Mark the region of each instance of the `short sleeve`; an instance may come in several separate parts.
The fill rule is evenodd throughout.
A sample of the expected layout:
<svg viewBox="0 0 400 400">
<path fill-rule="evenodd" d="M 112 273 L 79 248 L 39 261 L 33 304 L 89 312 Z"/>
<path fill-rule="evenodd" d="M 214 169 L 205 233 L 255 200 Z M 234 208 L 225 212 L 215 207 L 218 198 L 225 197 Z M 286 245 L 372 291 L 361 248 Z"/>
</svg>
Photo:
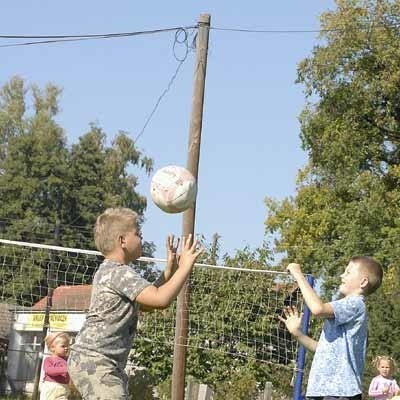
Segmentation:
<svg viewBox="0 0 400 400">
<path fill-rule="evenodd" d="M 334 323 L 337 325 L 341 325 L 349 322 L 356 319 L 361 315 L 365 313 L 365 305 L 362 296 L 348 296 L 336 301 L 331 302 L 332 307 L 334 312 Z"/>
<path fill-rule="evenodd" d="M 119 294 L 124 296 L 128 298 L 129 300 L 134 301 L 137 296 L 143 291 L 143 289 L 151 284 L 132 269 L 129 265 L 124 265 L 117 268 L 113 272 L 111 281 L 109 282 L 109 286 L 115 291 Z"/>
</svg>

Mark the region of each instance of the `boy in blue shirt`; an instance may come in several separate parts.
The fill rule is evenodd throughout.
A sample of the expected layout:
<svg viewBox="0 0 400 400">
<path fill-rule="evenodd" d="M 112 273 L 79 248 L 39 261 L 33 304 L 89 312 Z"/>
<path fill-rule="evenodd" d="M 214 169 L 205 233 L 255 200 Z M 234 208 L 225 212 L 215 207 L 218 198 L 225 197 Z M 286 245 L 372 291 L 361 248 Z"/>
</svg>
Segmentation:
<svg viewBox="0 0 400 400">
<path fill-rule="evenodd" d="M 373 259 L 365 256 L 352 257 L 341 277 L 341 284 L 339 288 L 340 299 L 328 303 L 324 303 L 309 284 L 302 272 L 299 264 L 292 263 L 288 265 L 287 270 L 297 282 L 306 303 L 313 315 L 326 319 L 321 335 L 318 342 L 301 332 L 301 316 L 297 309 L 289 307 L 284 311 L 285 317 L 278 318 L 285 323 L 290 333 L 308 350 L 315 352 L 309 376 L 306 395 L 310 399 L 343 399 L 360 400 L 362 391 L 362 377 L 365 359 L 367 335 L 367 316 L 364 298 L 378 289 L 381 284 L 383 276 L 382 266 Z"/>
</svg>

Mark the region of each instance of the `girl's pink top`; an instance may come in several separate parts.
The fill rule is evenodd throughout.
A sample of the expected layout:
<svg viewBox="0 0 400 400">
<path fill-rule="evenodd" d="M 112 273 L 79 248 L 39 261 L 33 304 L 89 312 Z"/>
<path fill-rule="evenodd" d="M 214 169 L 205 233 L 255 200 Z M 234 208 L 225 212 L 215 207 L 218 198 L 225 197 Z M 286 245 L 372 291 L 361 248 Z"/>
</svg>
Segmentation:
<svg viewBox="0 0 400 400">
<path fill-rule="evenodd" d="M 395 394 L 396 390 L 400 390 L 398 385 L 395 379 L 393 378 L 390 379 L 382 377 L 380 374 L 372 379 L 370 385 L 368 394 L 376 400 L 386 400 L 391 397 Z M 388 387 L 389 389 L 388 393 L 383 394 L 384 387 Z"/>
<path fill-rule="evenodd" d="M 68 384 L 70 379 L 67 369 L 67 361 L 63 358 L 54 355 L 47 357 L 44 361 L 43 365 L 44 373 L 44 381 L 60 383 L 61 384 Z"/>
</svg>

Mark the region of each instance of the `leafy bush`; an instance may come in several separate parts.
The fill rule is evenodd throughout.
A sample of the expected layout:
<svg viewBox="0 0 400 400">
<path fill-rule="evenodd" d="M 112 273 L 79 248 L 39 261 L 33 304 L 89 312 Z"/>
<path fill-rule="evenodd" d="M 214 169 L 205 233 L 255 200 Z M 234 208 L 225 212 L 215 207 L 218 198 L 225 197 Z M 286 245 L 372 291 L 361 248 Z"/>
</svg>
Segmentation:
<svg viewBox="0 0 400 400">
<path fill-rule="evenodd" d="M 216 400 L 224 400 L 228 399 L 233 400 L 249 400 L 256 399 L 258 391 L 257 387 L 257 383 L 255 378 L 253 374 L 249 371 L 238 371 L 231 375 L 230 379 L 226 381 L 219 383 L 216 388 L 214 398 Z"/>
</svg>

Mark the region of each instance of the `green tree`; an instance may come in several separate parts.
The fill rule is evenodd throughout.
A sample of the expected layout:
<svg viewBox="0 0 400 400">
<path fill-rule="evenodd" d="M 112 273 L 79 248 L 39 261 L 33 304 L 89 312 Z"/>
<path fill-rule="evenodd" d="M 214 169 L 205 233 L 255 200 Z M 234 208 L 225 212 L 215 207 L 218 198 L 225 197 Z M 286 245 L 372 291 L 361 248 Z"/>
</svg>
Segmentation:
<svg viewBox="0 0 400 400">
<path fill-rule="evenodd" d="M 312 55 L 301 62 L 298 68 L 298 82 L 304 86 L 307 104 L 300 117 L 302 146 L 309 156 L 308 164 L 299 172 L 295 196 L 281 201 L 267 199 L 266 233 L 275 236 L 276 251 L 282 253 L 282 263 L 295 260 L 303 264 L 305 270 L 322 279 L 327 297 L 336 289 L 341 272 L 351 256 L 361 254 L 375 256 L 386 269 L 393 268 L 398 276 L 400 256 L 400 143 L 400 2 L 385 0 L 337 0 L 335 10 L 321 14 L 321 43 L 313 48 Z M 400 326 L 400 314 L 393 313 L 397 308 L 393 288 L 385 293 L 381 291 L 368 302 L 373 320 L 378 312 L 382 323 L 369 323 L 369 358 L 376 354 L 388 352 L 400 360 L 399 345 L 388 348 L 380 338 L 393 336 L 393 326 Z"/>
<path fill-rule="evenodd" d="M 56 120 L 59 110 L 59 98 L 61 90 L 50 83 L 42 90 L 35 85 L 27 86 L 21 78 L 15 77 L 0 90 L 0 232 L 3 238 L 54 245 L 55 240 L 66 247 L 94 248 L 92 228 L 96 218 L 105 208 L 119 206 L 130 207 L 138 212 L 142 222 L 147 200 L 137 192 L 137 178 L 133 173 L 141 168 L 150 173 L 153 161 L 138 151 L 126 132 L 118 132 L 110 146 L 106 145 L 106 136 L 100 127 L 91 124 L 89 132 L 80 137 L 77 144 L 67 146 L 65 133 Z M 36 267 L 31 265 L 32 261 L 20 254 L 21 261 L 19 270 L 15 271 L 5 268 L 3 272 L 6 283 L 12 278 L 14 283 L 7 295 L 25 298 L 28 305 L 43 295 L 48 283 L 44 264 L 45 256 L 36 255 Z M 150 253 L 154 250 L 152 244 L 145 244 L 145 251 Z"/>
<path fill-rule="evenodd" d="M 24 129 L 23 124 L 23 118 L 26 108 L 24 98 L 25 98 L 26 90 L 22 80 L 17 78 L 12 79 L 0 89 L 0 162 L 4 160 L 9 139 L 15 136 Z"/>
<path fill-rule="evenodd" d="M 81 227 L 91 227 L 96 217 L 100 211 L 108 207 L 122 206 L 131 208 L 137 211 L 143 221 L 143 213 L 146 207 L 146 198 L 137 192 L 136 187 L 138 183 L 137 178 L 131 171 L 131 166 L 139 166 L 149 173 L 152 168 L 152 160 L 144 156 L 138 151 L 126 132 L 119 132 L 109 147 L 105 145 L 106 135 L 99 126 L 91 125 L 91 130 L 79 138 L 79 142 L 72 146 L 69 156 L 69 200 L 66 204 L 65 212 L 71 224 Z M 79 241 L 84 247 L 93 246 L 92 238 L 84 229 L 80 234 L 71 226 L 73 235 L 79 235 Z"/>
<path fill-rule="evenodd" d="M 7 232 L 13 238 L 27 241 L 46 233 L 46 228 L 43 223 L 47 221 L 55 221 L 58 217 L 60 200 L 63 196 L 65 191 L 63 179 L 68 169 L 64 132 L 55 122 L 54 118 L 57 112 L 57 106 L 54 102 L 60 91 L 54 86 L 48 85 L 43 94 L 36 86 L 32 86 L 33 104 L 33 114 L 26 118 L 23 113 L 11 114 L 9 119 L 4 118 L 5 126 L 1 126 L 0 135 L 3 139 L 3 154 L 0 164 L 2 172 L 0 176 L 1 202 L 0 218 L 5 218 L 12 222 L 7 228 Z M 15 77 L 3 90 L 2 115 L 6 115 L 7 110 L 12 109 L 25 110 L 23 82 Z"/>
</svg>

